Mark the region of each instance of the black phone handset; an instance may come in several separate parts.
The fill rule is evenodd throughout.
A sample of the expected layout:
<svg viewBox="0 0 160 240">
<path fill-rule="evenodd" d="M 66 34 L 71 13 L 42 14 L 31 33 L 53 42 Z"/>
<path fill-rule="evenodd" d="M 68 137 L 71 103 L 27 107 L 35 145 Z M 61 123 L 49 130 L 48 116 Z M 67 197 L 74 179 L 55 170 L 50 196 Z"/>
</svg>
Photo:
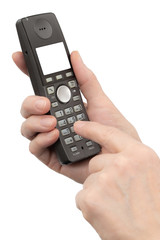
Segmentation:
<svg viewBox="0 0 160 240">
<path fill-rule="evenodd" d="M 24 56 L 34 91 L 36 95 L 47 97 L 50 100 L 51 104 L 50 114 L 56 117 L 57 121 L 57 127 L 60 132 L 60 136 L 57 142 L 52 146 L 56 152 L 59 160 L 63 164 L 72 163 L 91 157 L 100 152 L 100 146 L 91 140 L 85 139 L 75 133 L 73 126 L 74 122 L 78 120 L 89 120 L 83 103 L 78 85 L 70 60 L 70 56 L 68 48 L 62 32 L 56 17 L 53 13 L 46 13 L 23 18 L 17 21 L 16 26 L 21 46 Z"/>
</svg>

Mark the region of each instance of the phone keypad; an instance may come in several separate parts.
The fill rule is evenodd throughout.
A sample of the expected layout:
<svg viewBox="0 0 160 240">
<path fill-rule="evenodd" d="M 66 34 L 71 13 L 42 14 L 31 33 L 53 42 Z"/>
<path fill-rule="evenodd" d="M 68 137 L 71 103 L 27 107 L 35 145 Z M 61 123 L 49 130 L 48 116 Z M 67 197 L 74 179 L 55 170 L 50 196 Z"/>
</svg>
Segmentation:
<svg viewBox="0 0 160 240">
<path fill-rule="evenodd" d="M 93 146 L 93 142 L 89 140 L 83 138 L 74 132 L 74 128 L 73 126 L 76 121 L 81 120 L 79 121 L 88 120 L 87 116 L 86 116 L 83 104 L 81 104 L 81 99 L 78 87 L 77 81 L 74 79 L 73 72 L 69 71 L 71 72 L 66 72 L 65 75 L 61 74 L 56 75 L 55 78 L 55 84 L 51 83 L 51 86 L 46 86 L 46 91 L 47 89 L 48 96 L 51 101 L 51 106 L 53 114 L 57 119 L 57 126 L 60 132 L 60 137 L 61 139 L 68 148 L 73 155 L 81 154 L 79 153 L 85 148 L 92 148 Z M 49 79 L 52 77 L 48 77 L 48 82 L 46 78 L 46 82 L 50 83 Z M 65 108 L 63 107 L 66 106 Z"/>
<path fill-rule="evenodd" d="M 58 123 L 59 127 L 61 127 L 62 128 L 60 132 L 61 132 L 62 136 L 64 136 L 68 135 L 72 133 L 74 133 L 73 137 L 69 137 L 64 139 L 65 144 L 68 145 L 72 144 L 74 141 L 77 142 L 83 139 L 82 137 L 76 134 L 75 135 L 73 124 L 78 120 L 84 120 L 85 118 L 85 114 L 83 113 L 80 114 L 71 116 L 65 119 L 59 120 Z M 56 117 L 60 117 L 64 116 L 63 114 L 67 115 L 66 116 L 70 114 L 74 114 L 78 111 L 82 111 L 82 105 L 80 104 L 76 105 L 73 108 L 71 107 L 65 109 L 64 112 L 61 110 L 55 112 Z M 68 126 L 67 128 L 64 128 L 63 127 L 67 125 L 71 125 L 69 130 Z M 73 152 L 75 152 L 76 151 L 72 151 L 73 149 L 70 150 Z"/>
</svg>

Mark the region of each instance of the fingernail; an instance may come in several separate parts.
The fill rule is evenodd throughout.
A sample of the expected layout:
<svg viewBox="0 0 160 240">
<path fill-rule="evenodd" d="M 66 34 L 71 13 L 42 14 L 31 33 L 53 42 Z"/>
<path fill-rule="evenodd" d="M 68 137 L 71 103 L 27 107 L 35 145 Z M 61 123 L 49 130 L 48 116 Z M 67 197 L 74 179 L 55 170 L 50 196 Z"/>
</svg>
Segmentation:
<svg viewBox="0 0 160 240">
<path fill-rule="evenodd" d="M 42 99 L 38 99 L 40 100 L 36 101 L 35 105 L 38 110 L 43 110 L 44 109 L 46 105 L 46 101 Z"/>
<path fill-rule="evenodd" d="M 51 127 L 54 121 L 52 118 L 45 118 L 41 119 L 41 120 L 40 124 L 45 127 Z"/>
</svg>

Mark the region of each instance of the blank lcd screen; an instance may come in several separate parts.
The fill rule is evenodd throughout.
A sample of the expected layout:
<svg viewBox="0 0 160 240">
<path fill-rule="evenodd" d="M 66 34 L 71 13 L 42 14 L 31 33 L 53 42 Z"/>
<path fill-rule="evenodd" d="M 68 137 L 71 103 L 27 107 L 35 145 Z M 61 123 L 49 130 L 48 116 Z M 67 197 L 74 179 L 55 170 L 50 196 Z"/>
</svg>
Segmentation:
<svg viewBox="0 0 160 240">
<path fill-rule="evenodd" d="M 46 75 L 57 72 L 65 70 L 71 68 L 66 52 L 63 42 L 58 42 L 60 43 L 57 43 L 41 47 L 37 48 L 36 49 L 40 64 L 44 75 Z"/>
</svg>

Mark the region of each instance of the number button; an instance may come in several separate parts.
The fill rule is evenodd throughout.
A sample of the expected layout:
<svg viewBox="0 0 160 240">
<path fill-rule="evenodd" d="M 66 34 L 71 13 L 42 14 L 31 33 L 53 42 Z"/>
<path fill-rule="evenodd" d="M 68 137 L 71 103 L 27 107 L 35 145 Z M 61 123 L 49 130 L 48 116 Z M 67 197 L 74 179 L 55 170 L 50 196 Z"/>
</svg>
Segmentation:
<svg viewBox="0 0 160 240">
<path fill-rule="evenodd" d="M 68 128 L 64 128 L 66 129 L 61 130 L 62 135 L 65 136 L 69 134 L 70 134 L 70 130 Z"/>
<path fill-rule="evenodd" d="M 85 114 L 83 112 L 82 114 L 78 114 L 77 116 L 77 120 L 81 120 L 80 121 L 85 119 Z"/>
<path fill-rule="evenodd" d="M 70 126 L 71 132 L 74 132 L 74 127 L 72 126 L 71 128 Z"/>
<path fill-rule="evenodd" d="M 68 107 L 70 108 L 67 108 L 64 110 L 66 115 L 72 114 L 73 112 L 73 111 L 72 107 Z"/>
<path fill-rule="evenodd" d="M 67 118 L 68 123 L 71 124 L 75 122 L 76 120 L 75 116 L 71 116 L 73 117 Z"/>
<path fill-rule="evenodd" d="M 59 127 L 63 127 L 63 126 L 67 125 L 67 121 L 64 119 L 59 121 L 58 122 Z"/>
<path fill-rule="evenodd" d="M 74 138 L 75 141 L 79 141 L 84 138 L 80 137 L 82 136 L 76 135 L 75 135 Z"/>
<path fill-rule="evenodd" d="M 73 139 L 74 138 L 70 137 L 68 138 L 67 138 L 64 140 L 66 145 L 73 143 Z"/>
<path fill-rule="evenodd" d="M 77 112 L 81 111 L 82 109 L 82 107 L 79 103 L 79 105 L 75 105 L 74 107 L 74 111 Z"/>
<path fill-rule="evenodd" d="M 56 117 L 58 118 L 64 116 L 64 114 L 62 110 L 55 112 Z"/>
</svg>

